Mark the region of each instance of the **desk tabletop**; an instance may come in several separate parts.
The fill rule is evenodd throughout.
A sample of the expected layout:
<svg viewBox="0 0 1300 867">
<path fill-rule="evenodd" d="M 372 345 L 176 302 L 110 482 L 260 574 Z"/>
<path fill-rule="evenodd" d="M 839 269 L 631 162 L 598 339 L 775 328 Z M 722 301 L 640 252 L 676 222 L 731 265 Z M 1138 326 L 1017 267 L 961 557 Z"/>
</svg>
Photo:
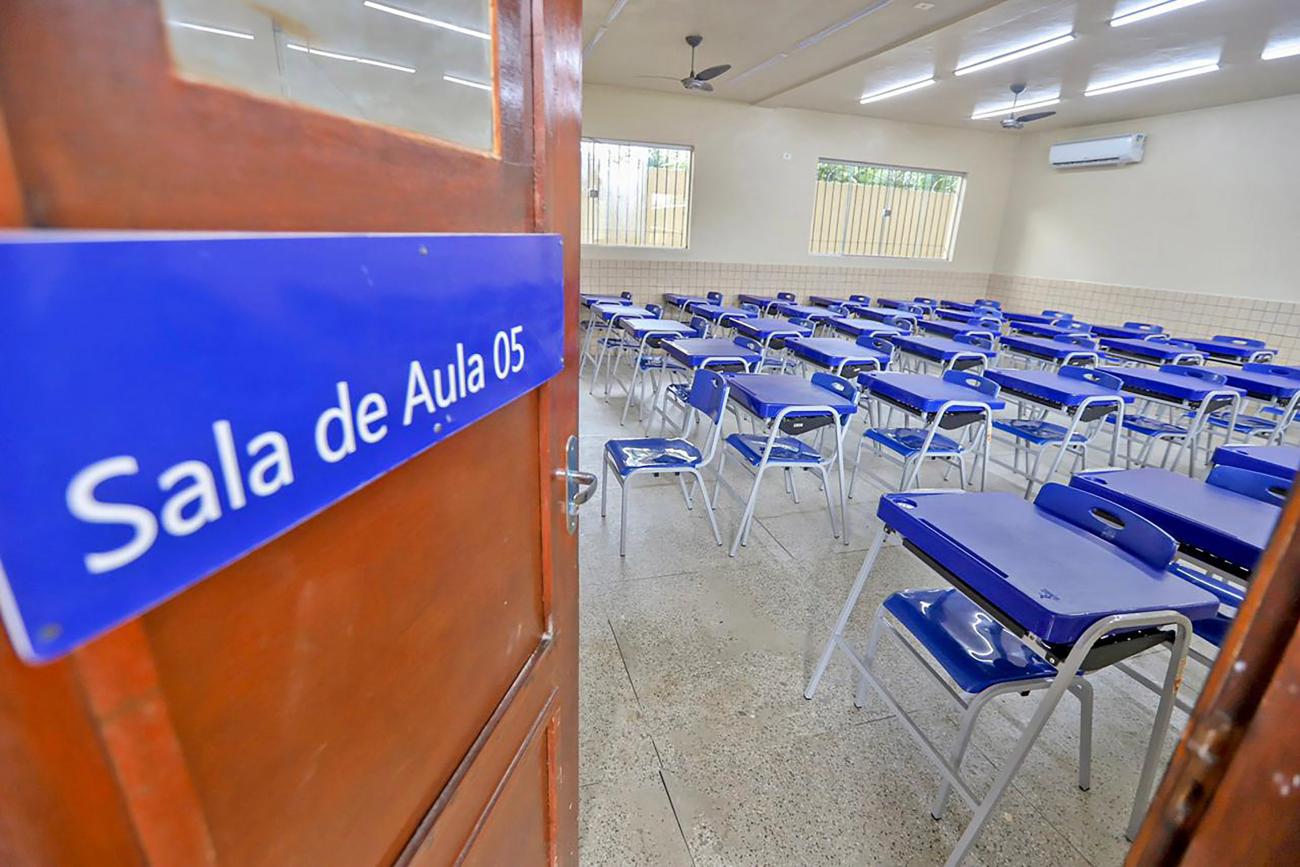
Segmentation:
<svg viewBox="0 0 1300 867">
<path fill-rule="evenodd" d="M 1255 371 L 1247 371 L 1235 366 L 1223 365 L 1212 366 L 1208 365 L 1203 368 L 1225 376 L 1228 384 L 1244 390 L 1251 397 L 1271 400 L 1288 401 L 1300 388 L 1300 377 L 1289 377 Z"/>
<path fill-rule="evenodd" d="M 915 320 L 917 315 L 909 311 L 895 308 L 875 307 L 867 305 L 854 304 L 849 306 L 849 310 L 860 318 L 873 319 L 879 321 L 883 321 L 889 318 L 898 318 Z"/>
<path fill-rule="evenodd" d="M 826 307 L 851 303 L 869 304 L 870 300 L 869 296 L 858 294 L 851 294 L 846 298 L 833 296 L 819 295 L 810 295 L 809 300 L 810 304 Z"/>
<path fill-rule="evenodd" d="M 1123 383 L 1124 390 L 1143 396 L 1151 396 L 1176 401 L 1198 403 L 1214 392 L 1235 389 L 1225 384 L 1216 384 L 1191 376 L 1168 373 L 1157 368 L 1113 366 L 1101 366 L 1098 370 L 1118 376 Z"/>
<path fill-rule="evenodd" d="M 917 324 L 919 330 L 930 333 L 950 337 L 957 334 L 966 334 L 971 333 L 987 335 L 996 337 L 999 329 L 981 326 L 970 322 L 962 321 L 920 320 Z"/>
<path fill-rule="evenodd" d="M 765 317 L 738 320 L 733 324 L 736 331 L 746 336 L 761 340 L 773 336 L 779 337 L 788 336 L 810 336 L 813 330 L 805 326 L 796 325 L 785 319 Z"/>
<path fill-rule="evenodd" d="M 1004 319 L 1013 322 L 1019 322 L 1045 324 L 1049 324 L 1056 319 L 1061 317 L 1052 316 L 1041 314 L 1014 312 L 1004 312 L 1002 315 Z"/>
<path fill-rule="evenodd" d="M 995 368 L 987 371 L 985 375 L 1004 388 L 1025 396 L 1042 398 L 1052 403 L 1064 406 L 1077 406 L 1087 399 L 1097 397 L 1116 397 L 1128 404 L 1134 402 L 1133 396 L 1087 380 L 1063 376 L 1057 370 L 1027 370 L 1008 368 Z"/>
<path fill-rule="evenodd" d="M 1007 334 L 999 337 L 1000 344 L 1038 357 L 1059 360 L 1075 353 L 1096 351 L 1096 342 L 1092 341 L 1091 347 L 1046 337 L 1018 334 Z"/>
<path fill-rule="evenodd" d="M 948 381 L 940 377 L 911 373 L 885 372 L 866 372 L 858 376 L 858 382 L 872 394 L 898 401 L 921 412 L 936 412 L 943 404 L 956 401 L 975 409 L 999 410 L 1007 405 L 1001 397 L 991 397 L 976 389 Z"/>
<path fill-rule="evenodd" d="M 1167 360 L 1198 351 L 1186 346 L 1179 346 L 1156 340 L 1102 337 L 1100 341 L 1103 347 L 1116 352 L 1160 360 Z"/>
<path fill-rule="evenodd" d="M 1016 331 L 1030 335 L 1050 338 L 1058 336 L 1075 335 L 1089 335 L 1090 326 L 1083 324 L 1076 326 L 1060 326 L 1031 322 L 1018 322 L 1013 326 Z"/>
<path fill-rule="evenodd" d="M 889 338 L 901 351 L 924 356 L 928 358 L 947 360 L 960 355 L 978 354 L 990 358 L 996 357 L 996 350 L 957 341 L 949 337 L 934 335 L 897 335 Z"/>
<path fill-rule="evenodd" d="M 1249 360 L 1257 352 L 1266 352 L 1275 353 L 1276 350 L 1265 345 L 1260 341 L 1249 341 L 1206 338 L 1189 338 L 1180 336 L 1177 339 L 1193 346 L 1198 350 L 1212 356 L 1224 358 Z"/>
<path fill-rule="evenodd" d="M 728 376 L 731 397 L 759 418 L 775 418 L 781 411 L 794 407 L 827 406 L 843 417 L 852 416 L 857 409 L 856 404 L 830 390 L 814 384 L 804 377 L 786 374 L 747 373 Z"/>
<path fill-rule="evenodd" d="M 627 303 L 594 303 L 590 308 L 603 319 L 607 320 L 626 317 L 652 319 L 656 318 L 653 312 L 644 307 L 632 305 Z"/>
<path fill-rule="evenodd" d="M 941 309 L 935 314 L 941 319 L 952 321 L 969 323 L 984 319 L 999 320 L 1003 318 L 1001 312 L 996 310 L 983 309 L 976 311 L 969 311 L 949 309 Z"/>
<path fill-rule="evenodd" d="M 852 341 L 841 338 L 829 337 L 793 337 L 785 341 L 787 349 L 796 356 L 832 367 L 844 362 L 861 361 L 877 361 L 883 366 L 889 359 L 889 354 L 867 347 L 863 347 Z"/>
<path fill-rule="evenodd" d="M 688 324 L 672 320 L 667 320 L 655 318 L 625 318 L 620 320 L 619 325 L 622 329 L 637 337 L 641 337 L 650 334 L 692 334 L 696 332 Z"/>
<path fill-rule="evenodd" d="M 791 317 L 798 317 L 820 320 L 831 319 L 833 315 L 825 307 L 798 304 L 793 302 L 779 302 L 773 305 L 774 310 L 784 316 Z"/>
<path fill-rule="evenodd" d="M 1092 333 L 1102 337 L 1108 337 L 1128 339 L 1140 339 L 1151 334 L 1163 333 L 1163 327 L 1156 325 L 1143 328 L 1136 325 L 1099 325 L 1093 324 Z"/>
<path fill-rule="evenodd" d="M 690 367 L 694 368 L 711 358 L 738 358 L 749 364 L 760 359 L 759 353 L 747 349 L 726 338 L 682 338 L 664 342 L 664 349 L 667 354 Z"/>
<path fill-rule="evenodd" d="M 973 311 L 977 309 L 986 309 L 987 305 L 968 302 L 963 302 L 951 300 L 939 300 L 939 308 L 963 311 Z"/>
<path fill-rule="evenodd" d="M 750 317 L 751 313 L 744 308 L 709 303 L 705 304 L 692 304 L 689 311 L 711 321 L 716 321 L 722 317 L 727 316 Z"/>
<path fill-rule="evenodd" d="M 1173 536 L 1180 546 L 1204 552 L 1248 571 L 1254 567 L 1267 544 L 1281 513 L 1280 507 L 1167 470 L 1155 468 L 1077 472 L 1071 479 L 1071 486 L 1099 495 L 1143 516 Z"/>
<path fill-rule="evenodd" d="M 1040 508 L 1017 495 L 1003 492 L 969 493 L 930 492 L 882 495 L 877 512 L 882 521 L 977 594 L 1028 632 L 1053 645 L 1071 645 L 1097 620 L 1112 615 L 1164 610 L 1175 610 L 1194 620 L 1212 617 L 1219 603 L 1211 594 L 1166 570 L 1150 566 L 1112 544 Z"/>
<path fill-rule="evenodd" d="M 663 298 L 665 302 L 674 306 L 681 307 L 691 302 L 708 303 L 707 297 L 680 293 L 663 293 Z"/>
<path fill-rule="evenodd" d="M 749 293 L 740 293 L 737 297 L 740 302 L 745 303 L 750 303 L 763 306 L 785 300 L 775 295 L 765 295 Z"/>
<path fill-rule="evenodd" d="M 1231 444 L 1220 446 L 1214 450 L 1212 461 L 1214 465 L 1232 466 L 1293 481 L 1300 475 L 1300 447 L 1291 445 L 1264 445 Z"/>
<path fill-rule="evenodd" d="M 836 331 L 856 336 L 866 334 L 886 336 L 901 334 L 901 330 L 894 326 L 885 324 L 877 320 L 848 317 L 835 317 L 828 320 Z"/>
<path fill-rule="evenodd" d="M 596 304 L 614 304 L 631 305 L 631 301 L 620 296 L 598 295 L 581 294 L 580 298 L 584 306 L 590 307 Z"/>
</svg>

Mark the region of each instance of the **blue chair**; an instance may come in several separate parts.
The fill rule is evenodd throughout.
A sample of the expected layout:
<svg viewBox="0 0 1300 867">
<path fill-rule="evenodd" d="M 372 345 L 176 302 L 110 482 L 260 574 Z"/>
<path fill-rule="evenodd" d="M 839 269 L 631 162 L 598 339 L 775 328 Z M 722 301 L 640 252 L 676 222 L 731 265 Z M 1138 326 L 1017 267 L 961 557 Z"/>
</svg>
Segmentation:
<svg viewBox="0 0 1300 867">
<path fill-rule="evenodd" d="M 625 300 L 629 302 L 633 300 L 633 294 L 629 291 L 620 291 L 620 297 Z"/>
<path fill-rule="evenodd" d="M 965 489 L 967 482 L 966 457 L 969 445 L 940 431 L 957 431 L 975 424 L 986 424 L 990 418 L 987 411 L 973 411 L 970 402 L 950 401 L 941 405 L 932 415 L 925 427 L 868 427 L 858 442 L 849 490 L 852 497 L 864 443 L 871 440 L 877 454 L 883 456 L 882 448 L 892 452 L 902 469 L 899 491 L 905 491 L 919 480 L 921 466 L 927 459 L 936 459 L 958 468 L 960 486 Z M 990 397 L 997 397 L 1001 386 L 986 377 L 968 372 L 949 370 L 942 375 L 945 380 L 974 389 Z"/>
<path fill-rule="evenodd" d="M 776 293 L 776 298 L 780 301 L 793 303 L 797 301 L 797 297 L 794 293 L 786 291 L 780 291 Z"/>
<path fill-rule="evenodd" d="M 1300 389 L 1283 405 L 1272 404 L 1261 407 L 1257 416 L 1239 412 L 1234 423 L 1226 412 L 1220 411 L 1209 416 L 1207 422 L 1211 427 L 1223 431 L 1225 444 L 1230 443 L 1235 433 L 1243 434 L 1244 441 L 1249 442 L 1252 437 L 1259 437 L 1271 444 L 1280 444 L 1285 437 L 1287 430 L 1300 412 Z M 1300 379 L 1300 372 L 1296 368 L 1260 362 L 1247 362 L 1241 366 L 1245 372 Z M 1211 436 L 1209 446 L 1213 446 Z"/>
<path fill-rule="evenodd" d="M 727 404 L 728 387 L 724 376 L 713 371 L 699 370 L 695 374 L 686 402 L 693 411 L 681 437 L 659 438 L 612 439 L 606 442 L 602 476 L 601 517 L 605 518 L 609 471 L 614 471 L 621 485 L 620 556 L 625 556 L 628 513 L 628 496 L 631 478 L 636 475 L 655 474 L 676 475 L 688 508 L 693 509 L 691 490 L 686 487 L 685 476 L 693 477 L 692 489 L 697 481 L 706 506 L 706 511 L 716 542 L 721 545 L 722 541 L 702 473 L 711 462 L 716 452 L 722 428 L 720 419 Z M 699 415 L 712 421 L 703 449 L 689 438 Z"/>
<path fill-rule="evenodd" d="M 737 434 L 727 436 L 717 472 L 716 501 L 722 485 L 722 471 L 728 455 L 733 452 L 755 477 L 729 554 L 734 557 L 740 545 L 747 543 L 759 489 L 764 473 L 769 469 L 780 469 L 786 472 L 787 489 L 798 502 L 793 470 L 811 471 L 819 477 L 826 499 L 833 537 L 840 537 L 831 497 L 828 471 L 842 447 L 843 436 L 848 425 L 828 406 L 787 407 L 773 419 L 768 433 Z M 846 379 L 823 372 L 815 372 L 811 378 L 812 384 L 822 387 L 852 403 L 856 403 L 858 389 Z M 818 449 L 789 432 L 819 430 L 829 424 L 835 427 L 834 449 L 830 455 L 825 455 Z"/>
<path fill-rule="evenodd" d="M 1156 443 L 1165 442 L 1165 448 L 1158 466 L 1162 468 L 1177 466 L 1179 456 L 1186 449 L 1189 453 L 1188 473 L 1193 473 L 1201 433 L 1210 431 L 1210 427 L 1207 423 L 1210 415 L 1227 407 L 1228 425 L 1237 417 L 1241 394 L 1228 386 L 1224 375 L 1197 365 L 1175 363 L 1162 365 L 1159 369 L 1163 373 L 1199 379 L 1223 387 L 1222 391 L 1213 392 L 1203 400 L 1197 410 L 1183 415 L 1191 421 L 1185 424 L 1172 419 L 1140 412 L 1124 414 L 1122 422 L 1126 445 L 1126 467 L 1134 464 L 1133 447 L 1136 437 L 1146 438 L 1136 461 L 1140 466 L 1151 466 L 1150 455 Z M 1178 452 L 1173 452 L 1172 447 L 1176 442 L 1179 446 Z M 1113 425 L 1117 421 L 1113 415 L 1109 420 Z M 1207 455 L 1212 451 L 1207 443 Z"/>
<path fill-rule="evenodd" d="M 723 297 L 722 293 L 715 291 L 709 291 L 705 293 L 707 299 L 710 304 L 721 305 L 723 302 Z"/>
<path fill-rule="evenodd" d="M 738 335 L 733 339 L 736 344 L 750 351 L 760 353 L 760 360 L 750 364 L 750 372 L 783 372 L 785 363 L 784 352 L 764 354 L 764 349 L 760 342 L 747 336 Z"/>
<path fill-rule="evenodd" d="M 651 313 L 653 318 L 663 318 L 663 309 L 662 305 L 651 303 L 647 303 L 644 308 Z"/>
</svg>

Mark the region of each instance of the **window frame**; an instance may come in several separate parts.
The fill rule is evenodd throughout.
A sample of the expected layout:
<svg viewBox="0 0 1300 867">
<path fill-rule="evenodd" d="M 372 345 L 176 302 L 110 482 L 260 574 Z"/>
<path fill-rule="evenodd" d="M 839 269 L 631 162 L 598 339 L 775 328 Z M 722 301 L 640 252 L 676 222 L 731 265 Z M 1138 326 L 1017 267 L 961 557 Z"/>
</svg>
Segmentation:
<svg viewBox="0 0 1300 867">
<path fill-rule="evenodd" d="M 582 146 L 587 143 L 685 151 L 689 158 L 689 167 L 685 198 L 686 209 L 683 246 L 667 246 L 640 244 L 612 244 L 583 241 L 584 227 L 580 221 L 579 230 L 579 243 L 581 248 L 623 250 L 678 252 L 689 251 L 691 247 L 691 234 L 693 227 L 694 190 L 695 172 L 695 146 L 691 144 L 684 144 L 633 139 L 622 139 L 599 136 L 581 135 L 580 140 L 580 180 L 587 161 L 581 156 Z M 581 184 L 581 195 L 584 202 L 587 198 L 588 188 L 586 184 Z"/>
<path fill-rule="evenodd" d="M 819 156 L 814 171 L 814 198 L 809 231 L 808 255 L 842 259 L 873 259 L 906 262 L 954 262 L 956 254 L 970 173 L 960 170 L 945 169 Z M 817 192 L 818 174 L 822 165 L 828 163 L 853 167 L 862 167 L 953 176 L 960 180 L 957 202 L 952 214 L 950 238 L 946 255 L 938 257 L 900 256 L 870 253 L 821 252 L 813 250 L 818 213 L 817 206 Z"/>
</svg>

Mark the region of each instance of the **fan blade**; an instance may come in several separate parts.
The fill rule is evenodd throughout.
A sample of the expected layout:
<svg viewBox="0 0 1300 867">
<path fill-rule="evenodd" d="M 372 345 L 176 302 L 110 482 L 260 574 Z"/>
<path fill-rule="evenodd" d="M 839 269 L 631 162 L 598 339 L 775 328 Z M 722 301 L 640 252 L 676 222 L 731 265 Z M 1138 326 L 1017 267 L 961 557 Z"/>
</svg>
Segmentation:
<svg viewBox="0 0 1300 867">
<path fill-rule="evenodd" d="M 706 82 L 697 82 L 696 89 L 706 92 L 714 92 L 714 87 L 710 83 Z"/>
<path fill-rule="evenodd" d="M 724 64 L 711 67 L 701 71 L 692 77 L 700 81 L 708 81 L 725 73 L 731 68 L 731 64 Z"/>
<path fill-rule="evenodd" d="M 1053 116 L 1058 113 L 1055 111 L 1044 111 L 1026 114 L 1016 118 L 1019 122 L 1024 123 L 1032 122 L 1038 120 L 1047 118 Z"/>
</svg>

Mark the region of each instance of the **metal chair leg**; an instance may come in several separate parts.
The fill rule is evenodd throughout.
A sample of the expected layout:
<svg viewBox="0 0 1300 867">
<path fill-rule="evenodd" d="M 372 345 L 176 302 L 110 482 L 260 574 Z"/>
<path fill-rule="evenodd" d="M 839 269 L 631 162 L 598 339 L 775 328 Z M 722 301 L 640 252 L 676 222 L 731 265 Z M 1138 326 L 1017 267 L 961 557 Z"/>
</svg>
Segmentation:
<svg viewBox="0 0 1300 867">
<path fill-rule="evenodd" d="M 626 478 L 621 478 L 621 504 L 620 527 L 620 557 L 625 557 L 626 551 L 627 519 L 628 519 L 628 500 L 630 477 Z"/>
</svg>

